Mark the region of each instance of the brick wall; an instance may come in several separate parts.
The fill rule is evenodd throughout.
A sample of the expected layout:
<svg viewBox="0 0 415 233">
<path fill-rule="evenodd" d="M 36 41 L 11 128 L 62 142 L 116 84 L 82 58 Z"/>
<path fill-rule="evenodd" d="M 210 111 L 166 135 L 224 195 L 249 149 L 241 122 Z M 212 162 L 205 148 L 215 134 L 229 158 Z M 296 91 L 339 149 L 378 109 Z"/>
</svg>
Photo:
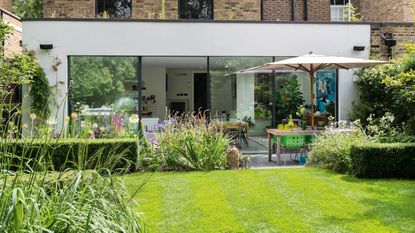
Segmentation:
<svg viewBox="0 0 415 233">
<path fill-rule="evenodd" d="M 415 16 L 414 12 L 415 6 L 415 2 L 412 0 L 404 0 L 404 7 L 403 12 L 404 10 L 404 16 L 403 21 L 410 22 L 414 22 L 415 20 Z"/>
<path fill-rule="evenodd" d="M 12 11 L 12 0 L 0 0 L 0 8 L 10 12 Z"/>
<path fill-rule="evenodd" d="M 9 12 L 0 10 L 1 11 L 2 19 L 3 21 L 8 23 L 13 26 L 13 30 L 9 36 L 4 40 L 4 53 L 5 57 L 10 57 L 15 53 L 19 53 L 23 50 L 22 49 L 20 45 L 20 41 L 22 40 L 22 25 L 20 19 Z"/>
<path fill-rule="evenodd" d="M 261 0 L 214 0 L 214 19 L 217 20 L 261 20 Z"/>
<path fill-rule="evenodd" d="M 393 24 L 384 23 L 372 24 L 371 31 L 371 44 L 372 46 L 371 51 L 372 55 L 383 59 L 387 59 L 387 47 L 384 42 L 381 35 L 386 35 L 391 34 L 397 42 L 396 46 L 392 48 L 393 57 L 399 56 L 403 54 L 405 49 L 405 44 L 410 43 L 415 43 L 415 23 L 411 23 L 407 23 Z"/>
<path fill-rule="evenodd" d="M 162 7 L 161 0 L 132 0 L 132 18 L 143 19 L 178 19 L 178 0 L 166 0 L 164 8 L 165 10 L 164 16 L 162 16 Z"/>
<path fill-rule="evenodd" d="M 308 0 L 308 20 L 311 21 L 330 21 L 330 0 Z"/>
<path fill-rule="evenodd" d="M 363 21 L 368 21 L 375 22 L 377 21 L 382 22 L 401 21 L 405 21 L 406 18 L 405 13 L 408 9 L 409 5 L 404 3 L 407 1 L 408 3 L 413 0 L 375 0 L 377 1 L 369 0 L 360 0 L 352 2 L 357 8 L 361 15 Z"/>
<path fill-rule="evenodd" d="M 292 0 L 264 0 L 263 5 L 263 20 L 292 21 Z M 330 0 L 308 0 L 307 8 L 308 16 L 309 21 L 330 21 Z M 305 16 L 304 13 L 304 0 L 295 0 L 295 11 L 294 20 L 299 21 L 303 21 Z"/>
<path fill-rule="evenodd" d="M 44 0 L 43 5 L 43 14 L 45 18 L 95 18 L 95 0 Z"/>
<path fill-rule="evenodd" d="M 263 19 L 265 20 L 286 21 L 290 21 L 292 18 L 292 5 L 291 0 L 264 0 L 263 3 Z"/>
<path fill-rule="evenodd" d="M 227 20 L 231 19 L 244 20 L 261 20 L 261 0 L 214 0 L 214 18 L 220 20 Z M 45 18 L 95 18 L 95 0 L 44 0 L 44 8 L 43 13 Z M 165 13 L 164 18 L 162 15 L 162 7 L 161 0 L 132 0 L 132 18 L 135 19 L 178 19 L 178 0 L 166 0 L 165 7 Z"/>
</svg>

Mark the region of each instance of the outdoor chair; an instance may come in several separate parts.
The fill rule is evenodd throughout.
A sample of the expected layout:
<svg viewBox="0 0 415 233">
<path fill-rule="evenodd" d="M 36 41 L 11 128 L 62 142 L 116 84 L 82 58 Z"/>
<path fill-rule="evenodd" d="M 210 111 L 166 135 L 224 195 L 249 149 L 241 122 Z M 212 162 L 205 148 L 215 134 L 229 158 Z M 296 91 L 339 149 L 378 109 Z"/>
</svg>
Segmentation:
<svg viewBox="0 0 415 233">
<path fill-rule="evenodd" d="M 298 153 L 303 154 L 307 152 L 306 147 L 306 136 L 302 135 L 287 135 L 285 136 L 281 136 L 281 141 L 280 154 L 290 153 L 290 159 L 292 160 L 299 161 Z M 277 139 L 274 135 L 273 139 L 274 143 L 274 147 L 277 143 Z M 284 158 L 284 164 L 286 167 L 286 161 L 285 156 L 283 156 Z"/>
</svg>

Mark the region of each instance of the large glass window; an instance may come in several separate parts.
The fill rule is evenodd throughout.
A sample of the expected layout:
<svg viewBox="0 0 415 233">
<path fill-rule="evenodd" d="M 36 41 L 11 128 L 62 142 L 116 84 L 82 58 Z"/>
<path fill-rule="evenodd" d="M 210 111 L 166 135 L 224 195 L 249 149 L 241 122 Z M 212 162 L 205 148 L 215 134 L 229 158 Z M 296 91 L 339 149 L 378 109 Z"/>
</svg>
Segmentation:
<svg viewBox="0 0 415 233">
<path fill-rule="evenodd" d="M 209 63 L 210 81 L 209 85 L 210 105 L 212 113 L 222 117 L 229 121 L 236 120 L 248 121 L 251 124 L 251 135 L 265 133 L 265 127 L 271 125 L 272 113 L 271 107 L 272 97 L 272 89 L 271 82 L 272 73 L 267 71 L 241 72 L 240 71 L 267 63 L 272 62 L 272 57 L 209 57 Z"/>
<path fill-rule="evenodd" d="M 137 69 L 139 62 L 138 57 L 104 57 L 92 56 L 90 57 L 82 56 L 69 57 L 70 74 L 69 99 L 70 111 L 78 114 L 80 126 L 85 126 L 95 129 L 101 129 L 105 135 L 115 133 L 135 131 L 138 129 L 138 88 Z"/>
<path fill-rule="evenodd" d="M 213 19 L 213 0 L 180 0 L 179 9 L 179 18 L 182 19 L 209 19 L 207 20 Z"/>
<path fill-rule="evenodd" d="M 132 7 L 131 0 L 97 0 L 96 3 L 96 13 L 97 17 L 114 18 L 129 18 L 131 17 Z"/>
</svg>

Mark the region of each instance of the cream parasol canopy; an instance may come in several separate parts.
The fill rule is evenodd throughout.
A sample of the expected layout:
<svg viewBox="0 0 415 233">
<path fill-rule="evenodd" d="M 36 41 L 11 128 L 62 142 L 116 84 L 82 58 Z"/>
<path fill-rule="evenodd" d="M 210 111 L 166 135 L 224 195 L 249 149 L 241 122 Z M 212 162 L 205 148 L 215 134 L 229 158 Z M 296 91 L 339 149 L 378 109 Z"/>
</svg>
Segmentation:
<svg viewBox="0 0 415 233">
<path fill-rule="evenodd" d="M 315 54 L 311 52 L 309 54 L 297 57 L 282 60 L 270 63 L 267 63 L 263 65 L 245 70 L 242 72 L 262 71 L 266 70 L 279 71 L 302 71 L 308 73 L 310 78 L 311 88 L 311 121 L 313 130 L 315 125 L 314 114 L 314 101 L 315 99 L 314 92 L 315 72 L 326 69 L 347 69 L 345 70 L 368 67 L 378 65 L 387 64 L 390 62 L 382 61 L 365 59 L 344 57 L 328 56 Z"/>
</svg>

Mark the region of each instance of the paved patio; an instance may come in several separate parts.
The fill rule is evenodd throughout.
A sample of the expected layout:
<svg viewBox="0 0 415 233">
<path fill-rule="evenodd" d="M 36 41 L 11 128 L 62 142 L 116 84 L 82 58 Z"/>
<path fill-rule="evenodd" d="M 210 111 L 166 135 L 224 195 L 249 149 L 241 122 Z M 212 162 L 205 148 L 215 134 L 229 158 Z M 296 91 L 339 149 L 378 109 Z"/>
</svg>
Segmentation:
<svg viewBox="0 0 415 233">
<path fill-rule="evenodd" d="M 251 155 L 252 157 L 252 169 L 256 169 L 277 168 L 302 168 L 305 166 L 300 166 L 298 162 L 291 160 L 289 154 L 283 154 L 283 157 L 281 161 L 281 165 L 279 166 L 277 165 L 276 160 L 276 155 L 274 154 L 272 159 L 273 161 L 272 162 L 268 162 L 268 155 L 266 154 L 257 154 L 255 155 Z M 285 157 L 286 162 L 284 165 L 284 158 Z"/>
<path fill-rule="evenodd" d="M 286 167 L 293 168 L 297 167 L 302 168 L 305 166 L 300 166 L 298 162 L 291 160 L 290 155 L 288 154 L 283 154 L 282 157 L 280 166 L 278 166 L 276 162 L 277 160 L 275 153 L 272 157 L 273 162 L 268 162 L 268 147 L 267 145 L 268 141 L 267 137 L 263 136 L 263 137 L 259 136 L 255 136 L 250 138 L 249 143 L 249 147 L 247 147 L 245 143 L 240 150 L 243 155 L 250 155 L 252 158 L 252 169 L 278 168 L 288 168 Z M 285 157 L 285 163 L 283 162 Z"/>
</svg>

